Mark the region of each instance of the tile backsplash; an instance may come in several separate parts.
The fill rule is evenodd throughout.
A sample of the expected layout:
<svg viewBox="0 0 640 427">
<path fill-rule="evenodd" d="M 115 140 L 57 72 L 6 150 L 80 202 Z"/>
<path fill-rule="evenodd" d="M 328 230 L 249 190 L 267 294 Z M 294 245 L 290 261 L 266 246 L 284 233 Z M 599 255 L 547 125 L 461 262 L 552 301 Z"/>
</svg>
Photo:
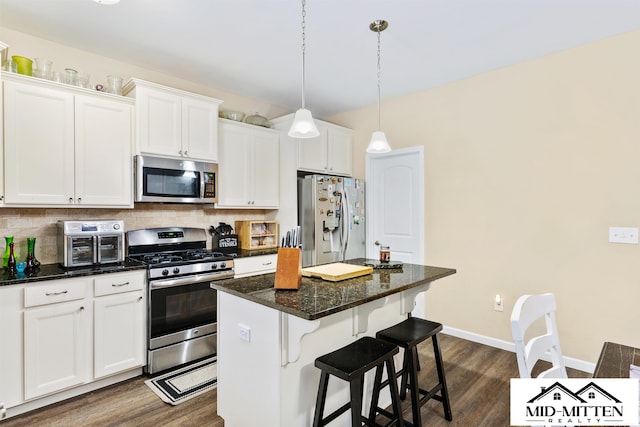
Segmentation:
<svg viewBox="0 0 640 427">
<path fill-rule="evenodd" d="M 135 209 L 75 209 L 31 208 L 0 208 L 0 250 L 4 251 L 4 236 L 14 236 L 14 247 L 18 261 L 26 257 L 27 249 L 27 237 L 36 237 L 35 256 L 42 264 L 57 263 L 57 230 L 56 225 L 59 220 L 85 220 L 114 219 L 123 220 L 125 224 L 125 231 L 144 228 L 179 226 L 197 227 L 208 229 L 212 225 L 217 226 L 219 222 L 224 222 L 234 226 L 236 220 L 259 220 L 265 218 L 265 211 L 207 209 L 199 205 L 190 205 L 143 203 L 135 204 Z M 208 247 L 212 244 L 209 238 Z"/>
</svg>

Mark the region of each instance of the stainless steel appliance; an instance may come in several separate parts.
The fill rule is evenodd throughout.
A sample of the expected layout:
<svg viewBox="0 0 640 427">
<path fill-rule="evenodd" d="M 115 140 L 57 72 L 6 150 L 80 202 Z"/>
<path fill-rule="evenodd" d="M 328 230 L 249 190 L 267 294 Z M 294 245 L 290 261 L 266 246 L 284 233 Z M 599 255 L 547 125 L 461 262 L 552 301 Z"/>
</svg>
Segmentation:
<svg viewBox="0 0 640 427">
<path fill-rule="evenodd" d="M 58 262 L 65 267 L 77 267 L 122 262 L 125 255 L 124 224 L 122 220 L 92 220 L 88 221 L 57 221 L 57 246 Z"/>
<path fill-rule="evenodd" d="M 309 175 L 298 178 L 298 222 L 301 228 L 302 240 L 302 261 L 303 267 L 358 258 L 365 256 L 365 215 L 364 182 L 358 179 L 324 175 Z"/>
<path fill-rule="evenodd" d="M 146 372 L 151 374 L 217 354 L 217 291 L 210 287 L 210 281 L 234 277 L 233 258 L 206 249 L 207 235 L 205 229 L 193 228 L 170 227 L 127 231 L 128 256 L 148 264 L 148 302 L 148 347 Z"/>
<path fill-rule="evenodd" d="M 172 159 L 138 155 L 135 158 L 135 170 L 136 194 L 135 201 L 140 202 L 194 203 L 217 203 L 218 191 L 218 184 L 217 179 L 218 165 L 214 163 L 199 162 L 179 159 Z"/>
</svg>

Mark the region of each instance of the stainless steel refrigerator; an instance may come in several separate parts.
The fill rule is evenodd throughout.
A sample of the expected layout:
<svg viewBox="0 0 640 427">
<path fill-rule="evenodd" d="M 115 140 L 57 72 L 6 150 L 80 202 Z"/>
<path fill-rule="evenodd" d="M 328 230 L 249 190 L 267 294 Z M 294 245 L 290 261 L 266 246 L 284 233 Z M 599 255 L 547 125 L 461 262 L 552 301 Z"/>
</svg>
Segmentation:
<svg viewBox="0 0 640 427">
<path fill-rule="evenodd" d="M 365 198 L 364 181 L 358 179 L 324 175 L 308 175 L 298 178 L 298 223 L 301 228 L 302 258 L 303 267 L 342 261 L 355 258 L 363 258 L 365 254 Z"/>
</svg>

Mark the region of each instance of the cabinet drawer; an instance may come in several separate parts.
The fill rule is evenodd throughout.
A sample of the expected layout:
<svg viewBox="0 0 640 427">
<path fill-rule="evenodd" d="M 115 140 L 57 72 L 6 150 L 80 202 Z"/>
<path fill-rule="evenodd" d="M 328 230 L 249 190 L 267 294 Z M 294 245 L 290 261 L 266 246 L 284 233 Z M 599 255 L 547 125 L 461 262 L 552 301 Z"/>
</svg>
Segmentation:
<svg viewBox="0 0 640 427">
<path fill-rule="evenodd" d="M 84 299 L 86 294 L 88 278 L 79 280 L 71 280 L 55 281 L 45 285 L 37 285 L 24 287 L 24 308 L 56 303 Z"/>
<path fill-rule="evenodd" d="M 275 272 L 277 263 L 277 254 L 271 254 L 270 255 L 266 255 L 237 258 L 234 261 L 235 278 L 268 273 Z"/>
<path fill-rule="evenodd" d="M 142 290 L 144 287 L 146 271 L 140 271 L 138 272 L 126 273 L 106 274 L 94 279 L 94 288 L 95 296 L 101 296 L 126 292 L 137 290 Z"/>
</svg>

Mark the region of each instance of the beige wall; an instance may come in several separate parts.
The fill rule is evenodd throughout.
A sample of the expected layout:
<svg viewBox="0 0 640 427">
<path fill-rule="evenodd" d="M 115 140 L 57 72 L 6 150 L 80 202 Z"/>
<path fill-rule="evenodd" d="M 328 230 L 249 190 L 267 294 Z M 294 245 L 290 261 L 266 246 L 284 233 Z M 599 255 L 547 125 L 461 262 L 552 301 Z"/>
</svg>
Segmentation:
<svg viewBox="0 0 640 427">
<path fill-rule="evenodd" d="M 610 340 L 640 347 L 640 245 L 608 244 L 608 226 L 640 227 L 640 60 L 634 53 L 640 45 L 640 32 L 633 32 L 498 70 L 430 90 L 382 101 L 382 127 L 394 149 L 419 145 L 425 146 L 425 263 L 456 268 L 459 273 L 436 283 L 427 294 L 427 311 L 430 317 L 454 328 L 512 342 L 509 321 L 514 302 L 521 294 L 551 292 L 557 294 L 559 327 L 565 355 L 595 363 L 603 341 Z M 378 116 L 374 106 L 333 117 L 334 121 L 356 130 L 356 152 L 363 153 Z M 502 293 L 506 301 L 505 312 L 493 311 L 494 294 Z M 355 174 L 364 177 L 364 157 L 355 155 Z"/>
</svg>

